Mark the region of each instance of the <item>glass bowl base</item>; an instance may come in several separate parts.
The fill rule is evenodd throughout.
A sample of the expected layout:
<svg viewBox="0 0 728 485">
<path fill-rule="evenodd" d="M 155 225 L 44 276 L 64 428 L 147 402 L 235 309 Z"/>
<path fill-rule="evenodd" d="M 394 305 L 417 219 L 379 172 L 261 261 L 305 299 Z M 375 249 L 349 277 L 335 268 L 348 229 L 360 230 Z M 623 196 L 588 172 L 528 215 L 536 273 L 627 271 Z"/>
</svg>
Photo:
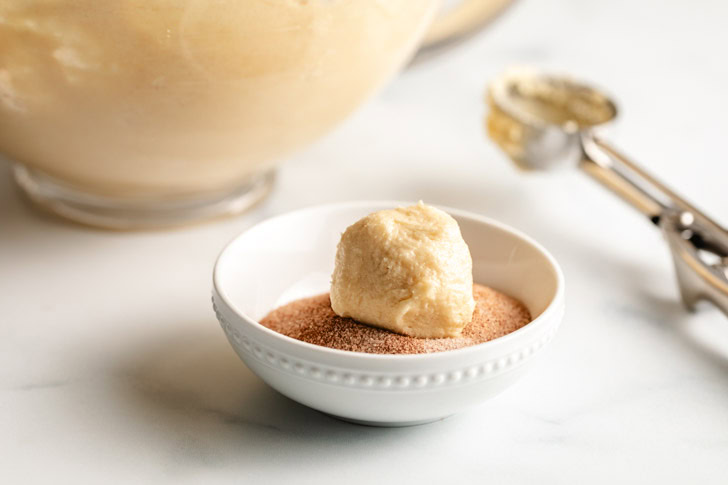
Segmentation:
<svg viewBox="0 0 728 485">
<path fill-rule="evenodd" d="M 72 186 L 20 164 L 16 164 L 14 168 L 15 181 L 22 191 L 33 203 L 46 211 L 81 224 L 108 229 L 125 230 L 140 230 L 176 227 L 198 223 L 239 214 L 249 209 L 268 195 L 275 179 L 275 170 L 254 175 L 234 188 L 212 193 L 198 194 L 182 197 L 149 197 L 132 199 L 86 193 Z"/>
</svg>

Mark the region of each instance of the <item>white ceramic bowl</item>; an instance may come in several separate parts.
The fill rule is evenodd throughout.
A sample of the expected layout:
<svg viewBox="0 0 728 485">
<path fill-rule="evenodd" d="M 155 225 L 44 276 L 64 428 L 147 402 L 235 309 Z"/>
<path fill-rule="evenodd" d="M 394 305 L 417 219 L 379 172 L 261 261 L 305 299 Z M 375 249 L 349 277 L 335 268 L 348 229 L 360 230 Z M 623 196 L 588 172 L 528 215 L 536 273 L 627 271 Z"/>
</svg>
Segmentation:
<svg viewBox="0 0 728 485">
<path fill-rule="evenodd" d="M 552 256 L 532 239 L 502 224 L 474 214 L 446 209 L 458 222 L 472 255 L 474 280 L 518 298 L 529 308 L 535 319 L 517 331 L 489 342 L 459 350 L 419 355 L 377 355 L 331 349 L 295 340 L 260 325 L 257 321 L 274 308 L 297 298 L 327 292 L 337 243 L 346 226 L 374 211 L 408 204 L 394 202 L 354 202 L 313 207 L 275 217 L 256 225 L 232 241 L 221 253 L 214 270 L 213 304 L 218 318 L 233 348 L 251 370 L 277 391 L 309 407 L 354 422 L 384 426 L 412 425 L 440 419 L 489 399 L 511 385 L 535 362 L 535 358 L 556 333 L 564 311 L 564 285 L 561 270 Z"/>
</svg>

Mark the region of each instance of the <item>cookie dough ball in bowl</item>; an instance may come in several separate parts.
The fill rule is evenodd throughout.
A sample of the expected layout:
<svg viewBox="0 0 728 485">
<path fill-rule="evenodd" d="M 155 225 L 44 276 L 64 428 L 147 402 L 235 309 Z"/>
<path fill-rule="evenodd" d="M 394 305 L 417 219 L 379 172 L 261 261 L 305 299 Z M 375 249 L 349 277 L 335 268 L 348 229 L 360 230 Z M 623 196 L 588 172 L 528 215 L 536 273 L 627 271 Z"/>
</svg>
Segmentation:
<svg viewBox="0 0 728 485">
<path fill-rule="evenodd" d="M 433 421 L 480 404 L 506 389 L 540 361 L 539 357 L 558 329 L 564 310 L 564 285 L 562 273 L 553 257 L 539 244 L 519 231 L 479 215 L 456 210 L 444 209 L 457 221 L 463 239 L 470 249 L 473 281 L 509 295 L 525 304 L 533 319 L 519 329 L 490 341 L 460 349 L 424 354 L 376 354 L 334 349 L 297 340 L 270 329 L 259 323 L 270 311 L 298 299 L 329 292 L 339 240 L 344 231 L 356 221 L 374 212 L 410 204 L 386 201 L 337 203 L 300 210 L 268 219 L 247 230 L 224 249 L 215 266 L 213 282 L 213 300 L 218 319 L 232 347 L 251 370 L 273 388 L 292 399 L 317 410 L 351 421 L 384 426 L 403 426 Z"/>
<path fill-rule="evenodd" d="M 471 320 L 475 305 L 473 294 L 472 261 L 468 247 L 461 235 L 457 222 L 445 212 L 420 202 L 416 205 L 378 211 L 366 216 L 347 228 L 338 244 L 331 288 L 331 307 L 337 315 L 413 337 L 426 338 L 457 337 Z"/>
</svg>

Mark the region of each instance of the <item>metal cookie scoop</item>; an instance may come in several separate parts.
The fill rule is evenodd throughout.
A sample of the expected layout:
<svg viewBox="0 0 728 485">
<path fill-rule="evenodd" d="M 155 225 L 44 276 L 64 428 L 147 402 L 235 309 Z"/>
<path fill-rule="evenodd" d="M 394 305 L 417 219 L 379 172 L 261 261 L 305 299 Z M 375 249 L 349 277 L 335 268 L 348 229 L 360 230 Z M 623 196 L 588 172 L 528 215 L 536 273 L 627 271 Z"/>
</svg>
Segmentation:
<svg viewBox="0 0 728 485">
<path fill-rule="evenodd" d="M 598 136 L 599 129 L 616 117 L 617 111 L 613 102 L 598 90 L 576 81 L 528 70 L 519 69 L 506 72 L 489 86 L 487 98 L 490 109 L 486 122 L 488 134 L 519 167 L 528 170 L 550 170 L 560 166 L 578 167 L 640 211 L 662 230 L 672 253 L 683 302 L 691 310 L 699 300 L 710 300 L 728 316 L 728 232 L 722 227 L 621 154 Z"/>
</svg>

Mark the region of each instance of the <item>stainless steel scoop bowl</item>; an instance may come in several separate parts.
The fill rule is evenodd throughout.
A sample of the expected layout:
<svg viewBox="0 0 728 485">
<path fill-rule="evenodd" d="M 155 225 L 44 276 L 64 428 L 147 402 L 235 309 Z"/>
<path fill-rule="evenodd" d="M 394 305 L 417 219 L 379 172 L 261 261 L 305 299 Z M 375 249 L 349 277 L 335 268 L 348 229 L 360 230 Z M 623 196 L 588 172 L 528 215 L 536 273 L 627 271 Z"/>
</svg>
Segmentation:
<svg viewBox="0 0 728 485">
<path fill-rule="evenodd" d="M 555 76 L 527 69 L 511 69 L 490 84 L 487 95 L 489 110 L 485 124 L 490 138 L 521 168 L 527 170 L 552 170 L 562 167 L 580 168 L 642 213 L 662 231 L 672 253 L 682 298 L 688 308 L 693 309 L 699 300 L 710 300 L 728 316 L 728 231 L 620 153 L 600 137 L 600 130 L 617 116 L 615 104 L 601 91 L 581 82 L 562 76 Z"/>
</svg>

